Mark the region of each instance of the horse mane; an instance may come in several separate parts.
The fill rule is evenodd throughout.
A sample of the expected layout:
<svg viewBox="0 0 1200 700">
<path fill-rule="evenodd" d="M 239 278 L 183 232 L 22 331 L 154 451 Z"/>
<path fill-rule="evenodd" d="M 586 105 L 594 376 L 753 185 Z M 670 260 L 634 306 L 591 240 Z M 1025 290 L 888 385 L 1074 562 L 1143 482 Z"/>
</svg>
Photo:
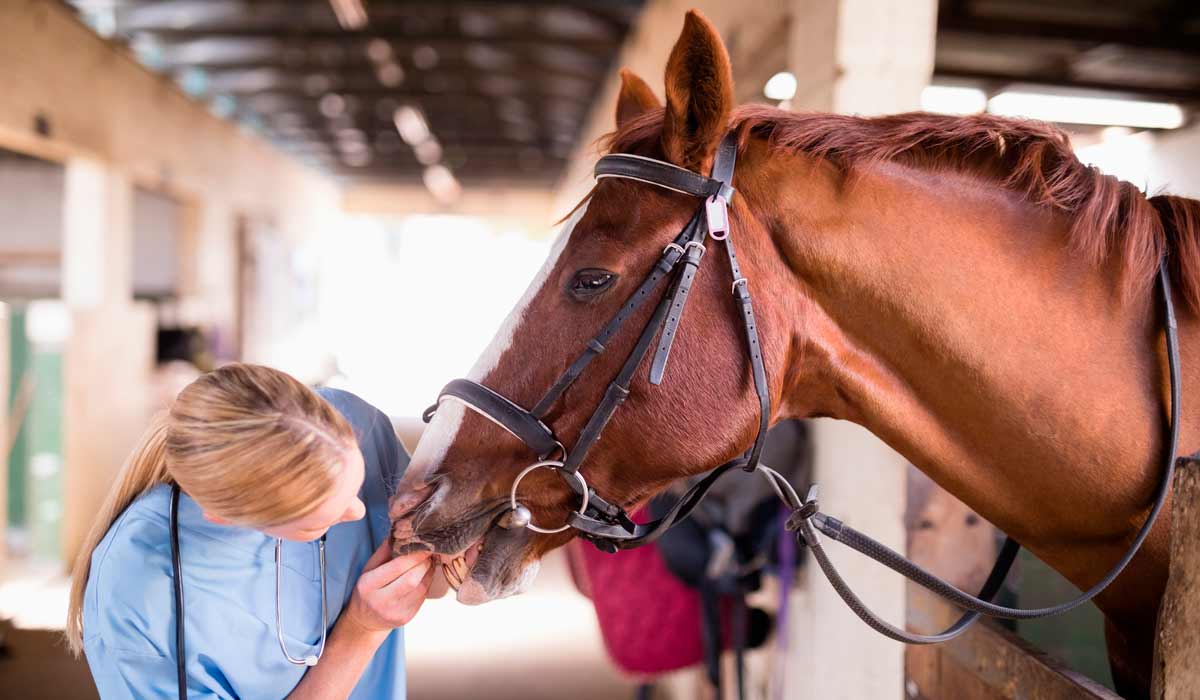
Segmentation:
<svg viewBox="0 0 1200 700">
<path fill-rule="evenodd" d="M 1200 313 L 1200 201 L 1171 195 L 1146 196 L 1138 187 L 1080 162 L 1072 150 L 1067 133 L 1046 123 L 984 114 L 955 116 L 916 112 L 868 118 L 838 114 L 790 112 L 762 105 L 745 105 L 733 113 L 731 127 L 740 131 L 744 140 L 749 134 L 767 139 L 773 148 L 796 152 L 830 163 L 846 173 L 880 161 L 892 161 L 930 170 L 945 169 L 976 174 L 1022 196 L 1029 203 L 1057 211 L 1070 221 L 1068 243 L 1075 252 L 1098 265 L 1115 255 L 1120 257 L 1122 295 L 1143 294 L 1153 285 L 1161 256 L 1168 250 L 1172 276 L 1193 313 Z M 610 151 L 632 151 L 661 138 L 662 109 L 635 118 L 605 139 Z"/>
</svg>

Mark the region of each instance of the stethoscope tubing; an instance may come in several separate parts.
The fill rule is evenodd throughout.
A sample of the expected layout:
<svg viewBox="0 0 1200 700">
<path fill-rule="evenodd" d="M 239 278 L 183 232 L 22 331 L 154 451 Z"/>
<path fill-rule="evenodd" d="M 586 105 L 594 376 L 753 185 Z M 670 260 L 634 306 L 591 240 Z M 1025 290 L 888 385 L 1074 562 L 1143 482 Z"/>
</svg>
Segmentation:
<svg viewBox="0 0 1200 700">
<path fill-rule="evenodd" d="M 178 484 L 172 484 L 170 505 L 170 536 L 174 585 L 176 663 L 178 696 L 179 700 L 187 700 L 187 680 L 186 671 L 184 601 L 178 519 L 178 507 L 181 490 Z M 322 619 L 320 641 L 316 653 L 300 658 L 292 657 L 288 651 L 283 635 L 281 617 L 282 539 L 276 538 L 275 545 L 275 605 L 277 638 L 284 657 L 292 664 L 310 667 L 317 665 L 324 653 L 328 627 L 328 611 L 326 589 L 326 535 L 321 536 L 318 546 L 319 557 Z"/>
</svg>

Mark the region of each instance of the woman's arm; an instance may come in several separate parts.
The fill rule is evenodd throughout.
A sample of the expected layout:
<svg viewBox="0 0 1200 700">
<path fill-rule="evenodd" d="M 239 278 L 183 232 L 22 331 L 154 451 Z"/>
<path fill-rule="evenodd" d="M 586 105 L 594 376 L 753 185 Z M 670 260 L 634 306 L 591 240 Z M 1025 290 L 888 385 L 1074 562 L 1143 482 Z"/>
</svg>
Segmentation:
<svg viewBox="0 0 1200 700">
<path fill-rule="evenodd" d="M 414 553 L 387 561 L 390 551 L 390 541 L 385 541 L 364 566 L 349 603 L 334 625 L 320 663 L 308 670 L 288 698 L 344 698 L 349 696 L 378 648 L 392 631 L 412 619 L 424 601 L 434 573 L 429 553 Z"/>
</svg>

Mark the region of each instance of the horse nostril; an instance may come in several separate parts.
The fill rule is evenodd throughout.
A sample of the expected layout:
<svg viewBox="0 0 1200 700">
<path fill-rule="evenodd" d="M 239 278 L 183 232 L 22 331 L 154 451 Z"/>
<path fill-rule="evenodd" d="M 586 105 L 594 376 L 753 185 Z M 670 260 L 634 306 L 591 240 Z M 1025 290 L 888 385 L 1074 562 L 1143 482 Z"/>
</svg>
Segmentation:
<svg viewBox="0 0 1200 700">
<path fill-rule="evenodd" d="M 428 482 L 399 490 L 392 498 L 389 507 L 389 515 L 393 522 L 413 516 L 417 510 L 426 504 L 437 490 L 434 483 Z"/>
</svg>

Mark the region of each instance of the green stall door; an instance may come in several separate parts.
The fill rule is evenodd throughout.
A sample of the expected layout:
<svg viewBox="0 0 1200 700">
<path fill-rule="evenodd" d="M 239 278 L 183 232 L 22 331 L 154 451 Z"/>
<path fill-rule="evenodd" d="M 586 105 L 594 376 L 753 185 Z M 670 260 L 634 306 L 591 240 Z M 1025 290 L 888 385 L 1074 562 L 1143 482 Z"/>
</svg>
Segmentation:
<svg viewBox="0 0 1200 700">
<path fill-rule="evenodd" d="M 37 301 L 13 312 L 11 367 L 12 387 L 10 394 L 11 415 L 20 428 L 9 458 L 9 521 L 16 552 L 24 552 L 41 559 L 53 559 L 59 557 L 63 506 L 63 431 L 64 367 L 63 348 L 70 329 L 69 314 L 61 302 Z"/>
</svg>

